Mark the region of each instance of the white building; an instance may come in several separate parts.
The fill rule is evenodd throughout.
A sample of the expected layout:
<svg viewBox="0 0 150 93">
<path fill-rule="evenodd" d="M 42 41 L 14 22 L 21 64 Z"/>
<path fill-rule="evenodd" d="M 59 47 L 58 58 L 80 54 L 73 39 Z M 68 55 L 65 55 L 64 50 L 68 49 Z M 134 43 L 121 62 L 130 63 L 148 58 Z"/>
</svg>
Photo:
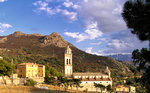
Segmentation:
<svg viewBox="0 0 150 93">
<path fill-rule="evenodd" d="M 0 59 L 2 59 L 4 58 L 0 56 Z"/>
<path fill-rule="evenodd" d="M 81 84 L 82 88 L 78 88 L 79 90 L 84 91 L 95 91 L 99 90 L 100 92 L 100 90 L 95 88 L 94 83 L 96 83 L 101 84 L 105 86 L 112 85 L 112 80 L 110 76 L 111 73 L 108 67 L 106 67 L 106 70 L 102 73 L 98 72 L 94 72 L 80 73 L 73 73 L 72 58 L 72 50 L 68 47 L 70 46 L 68 46 L 65 52 L 64 59 L 64 63 L 65 73 L 64 73 L 66 77 L 75 79 L 79 79 L 81 80 Z"/>
</svg>

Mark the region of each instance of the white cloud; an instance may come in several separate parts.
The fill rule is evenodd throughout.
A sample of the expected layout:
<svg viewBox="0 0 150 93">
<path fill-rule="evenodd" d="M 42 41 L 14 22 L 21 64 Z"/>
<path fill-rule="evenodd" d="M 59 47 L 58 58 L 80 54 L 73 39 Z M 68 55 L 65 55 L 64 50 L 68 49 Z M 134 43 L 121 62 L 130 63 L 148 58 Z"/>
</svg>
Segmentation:
<svg viewBox="0 0 150 93">
<path fill-rule="evenodd" d="M 80 8 L 78 10 L 81 16 L 84 20 L 88 20 L 89 18 L 93 18 L 93 20 L 97 21 L 98 25 L 98 28 L 102 30 L 105 33 L 110 33 L 126 29 L 126 25 L 121 15 L 121 13 L 123 5 L 122 0 L 84 0 L 84 1 L 80 3 Z"/>
<path fill-rule="evenodd" d="M 35 11 L 38 12 L 44 11 L 45 12 L 50 15 L 56 14 L 55 13 L 55 12 L 52 8 L 48 6 L 48 2 L 38 1 L 37 1 L 33 3 L 34 6 L 38 6 L 37 7 Z"/>
<path fill-rule="evenodd" d="M 84 33 L 74 32 L 66 32 L 64 33 L 65 35 L 73 38 L 76 39 L 76 42 L 80 42 L 85 40 L 88 39 L 92 40 L 97 38 L 103 35 L 103 34 L 97 27 L 97 22 L 91 22 L 93 21 L 89 22 L 88 23 L 86 26 L 86 31 L 85 29 Z"/>
<path fill-rule="evenodd" d="M 140 49 L 144 47 L 147 48 L 148 48 L 148 42 L 143 42 L 139 41 L 137 37 L 135 36 L 137 35 L 130 34 L 132 33 L 128 30 L 124 30 L 126 31 L 120 31 L 119 33 L 115 33 L 110 36 L 112 38 L 107 39 L 107 43 L 104 44 L 106 44 L 105 49 L 106 50 L 103 50 L 104 53 L 108 55 L 109 54 L 115 54 L 128 53 L 132 53 L 132 51 L 136 49 Z"/>
<path fill-rule="evenodd" d="M 76 4 L 75 4 L 71 7 L 76 10 L 76 9 L 80 8 L 80 6 Z"/>
<path fill-rule="evenodd" d="M 97 43 L 89 43 L 92 45 L 101 45 L 103 43 L 99 42 L 95 42 Z"/>
<path fill-rule="evenodd" d="M 97 40 L 100 40 L 105 42 L 109 41 L 105 38 L 100 38 Z"/>
<path fill-rule="evenodd" d="M 77 20 L 77 13 L 75 12 L 71 12 L 65 9 L 66 10 L 62 10 L 62 13 L 68 20 L 73 21 Z"/>
<path fill-rule="evenodd" d="M 94 48 L 91 47 L 89 47 L 85 49 L 85 52 L 90 53 L 92 53 L 92 49 Z"/>
<path fill-rule="evenodd" d="M 0 23 L 0 33 L 2 33 L 6 31 L 7 29 L 13 27 L 9 24 L 4 23 Z"/>
<path fill-rule="evenodd" d="M 108 47 L 115 49 L 118 49 L 116 50 L 123 48 L 121 49 L 125 49 L 129 47 L 130 45 L 130 44 L 122 40 L 115 39 L 113 40 L 109 43 L 108 42 Z"/>
<path fill-rule="evenodd" d="M 86 49 L 85 47 L 85 52 L 90 53 L 88 54 L 99 55 L 97 56 L 102 55 L 103 52 L 101 51 L 94 52 L 92 51 L 93 47 L 87 47 Z"/>
<path fill-rule="evenodd" d="M 33 5 L 37 7 L 34 11 L 38 13 L 43 11 L 44 12 L 45 12 L 50 15 L 58 14 L 59 13 L 63 15 L 65 17 L 67 17 L 65 18 L 72 22 L 73 21 L 77 20 L 77 14 L 78 16 L 77 12 L 73 11 L 70 11 L 61 7 L 63 6 L 60 4 L 57 6 L 50 7 L 49 3 L 52 3 L 52 0 L 43 0 L 45 1 L 40 0 L 33 3 Z M 72 6 L 72 7 L 77 8 L 78 6 L 73 4 L 73 3 L 68 0 L 66 0 L 63 4 L 64 6 L 68 8 Z M 57 1 L 59 0 L 55 1 L 55 2 L 59 2 Z"/>
<path fill-rule="evenodd" d="M 8 0 L 0 0 L 0 2 L 4 2 Z"/>
<path fill-rule="evenodd" d="M 71 37 L 77 40 L 76 41 L 76 42 L 80 42 L 83 41 L 88 38 L 88 36 L 84 34 L 80 34 L 79 32 L 65 32 L 64 34 L 67 36 Z"/>
<path fill-rule="evenodd" d="M 52 2 L 52 0 L 44 0 L 47 2 Z"/>
<path fill-rule="evenodd" d="M 87 23 L 85 33 L 86 33 L 90 36 L 87 38 L 92 39 L 94 39 L 98 37 L 102 36 L 103 33 L 99 30 L 97 26 L 98 26 L 97 22 L 90 21 L 88 22 Z"/>
<path fill-rule="evenodd" d="M 69 7 L 70 7 L 74 4 L 68 0 L 64 2 L 63 5 L 68 8 Z"/>
</svg>

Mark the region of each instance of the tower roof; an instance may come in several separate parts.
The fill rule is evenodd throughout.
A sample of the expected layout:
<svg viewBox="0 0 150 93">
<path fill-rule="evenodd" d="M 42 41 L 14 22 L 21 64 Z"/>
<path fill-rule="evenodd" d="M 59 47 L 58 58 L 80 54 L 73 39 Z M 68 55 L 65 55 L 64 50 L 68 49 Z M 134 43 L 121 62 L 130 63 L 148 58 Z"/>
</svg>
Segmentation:
<svg viewBox="0 0 150 93">
<path fill-rule="evenodd" d="M 68 44 L 67 49 L 67 50 L 71 50 L 71 49 Z"/>
</svg>

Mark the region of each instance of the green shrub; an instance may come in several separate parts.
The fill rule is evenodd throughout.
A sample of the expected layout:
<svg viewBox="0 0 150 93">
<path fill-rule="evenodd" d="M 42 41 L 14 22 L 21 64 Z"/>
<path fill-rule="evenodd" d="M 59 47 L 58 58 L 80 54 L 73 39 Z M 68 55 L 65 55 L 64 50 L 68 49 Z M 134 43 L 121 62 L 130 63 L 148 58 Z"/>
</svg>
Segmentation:
<svg viewBox="0 0 150 93">
<path fill-rule="evenodd" d="M 37 83 L 32 79 L 27 79 L 24 85 L 29 86 L 33 86 Z"/>
</svg>

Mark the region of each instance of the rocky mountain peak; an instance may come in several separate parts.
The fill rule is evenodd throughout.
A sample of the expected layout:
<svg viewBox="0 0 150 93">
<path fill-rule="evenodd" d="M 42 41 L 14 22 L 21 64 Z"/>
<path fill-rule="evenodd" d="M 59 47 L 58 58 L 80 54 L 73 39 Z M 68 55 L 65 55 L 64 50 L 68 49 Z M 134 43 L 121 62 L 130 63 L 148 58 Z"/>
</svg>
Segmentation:
<svg viewBox="0 0 150 93">
<path fill-rule="evenodd" d="M 24 33 L 20 31 L 17 31 L 12 34 L 11 35 L 16 37 L 20 36 L 25 35 Z"/>
<path fill-rule="evenodd" d="M 50 35 L 53 36 L 60 36 L 57 32 L 54 32 Z"/>
<path fill-rule="evenodd" d="M 57 32 L 54 32 L 50 35 L 44 36 L 44 38 L 40 41 L 42 41 L 42 45 L 46 46 L 49 45 L 54 45 L 58 47 L 67 47 L 68 45 L 72 46 L 73 45 L 69 43 L 62 38 Z"/>
</svg>

